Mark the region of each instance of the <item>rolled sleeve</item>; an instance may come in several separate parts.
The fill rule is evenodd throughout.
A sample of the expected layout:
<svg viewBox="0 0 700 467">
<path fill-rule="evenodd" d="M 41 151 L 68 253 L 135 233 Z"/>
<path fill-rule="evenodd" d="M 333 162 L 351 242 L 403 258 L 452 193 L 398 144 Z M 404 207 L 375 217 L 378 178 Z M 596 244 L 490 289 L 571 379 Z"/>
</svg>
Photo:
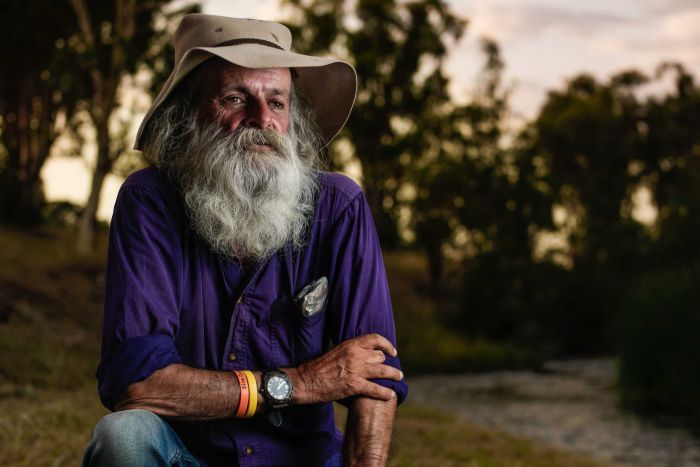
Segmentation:
<svg viewBox="0 0 700 467">
<path fill-rule="evenodd" d="M 98 391 L 101 401 L 108 409 L 113 410 L 120 396 L 127 388 L 132 383 L 144 380 L 154 372 L 171 364 L 183 362 L 176 349 L 172 337 L 157 334 L 156 336 L 144 336 L 132 338 L 107 351 L 97 369 Z"/>
<path fill-rule="evenodd" d="M 331 313 L 331 338 L 336 343 L 365 334 L 374 333 L 380 334 L 396 345 L 395 331 L 393 313 L 383 259 L 372 215 L 364 194 L 360 192 L 339 215 L 335 222 L 332 250 L 334 260 L 332 271 L 334 279 L 329 302 Z M 376 383 L 395 390 L 399 404 L 404 401 L 409 391 L 406 382 L 383 379 L 375 379 Z M 385 364 L 401 369 L 399 357 L 386 356 Z"/>
<path fill-rule="evenodd" d="M 103 404 L 111 410 L 130 384 L 146 379 L 154 372 L 173 363 L 180 363 L 182 359 L 176 348 L 175 340 L 179 331 L 180 294 L 182 279 L 182 248 L 178 213 L 173 211 L 168 196 L 143 180 L 129 179 L 122 188 L 116 203 L 111 225 L 106 283 L 101 360 L 97 370 L 98 391 Z"/>
</svg>

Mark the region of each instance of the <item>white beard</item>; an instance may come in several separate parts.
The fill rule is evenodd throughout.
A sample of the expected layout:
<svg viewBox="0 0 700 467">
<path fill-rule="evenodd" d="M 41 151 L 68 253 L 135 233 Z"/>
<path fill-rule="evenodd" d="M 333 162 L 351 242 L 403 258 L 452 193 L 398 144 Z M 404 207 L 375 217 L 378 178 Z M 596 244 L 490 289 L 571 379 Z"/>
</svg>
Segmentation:
<svg viewBox="0 0 700 467">
<path fill-rule="evenodd" d="M 179 145 L 180 151 L 172 157 L 171 172 L 180 182 L 193 229 L 207 242 L 216 253 L 246 261 L 261 261 L 289 244 L 295 247 L 303 246 L 313 212 L 317 186 L 312 169 L 298 156 L 293 138 L 287 135 L 281 136 L 273 131 L 244 128 L 226 134 L 213 125 L 191 130 L 188 140 Z M 268 145 L 264 149 L 255 145 Z"/>
</svg>

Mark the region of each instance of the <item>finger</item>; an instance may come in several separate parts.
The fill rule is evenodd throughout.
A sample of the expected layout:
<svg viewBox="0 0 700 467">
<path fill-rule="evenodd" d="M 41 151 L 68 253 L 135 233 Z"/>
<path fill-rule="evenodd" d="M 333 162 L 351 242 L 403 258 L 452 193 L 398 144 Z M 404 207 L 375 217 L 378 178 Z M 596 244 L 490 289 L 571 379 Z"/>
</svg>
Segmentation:
<svg viewBox="0 0 700 467">
<path fill-rule="evenodd" d="M 376 378 L 387 379 L 397 381 L 401 381 L 403 378 L 403 372 L 391 366 L 381 364 L 383 365 L 374 365 L 367 368 L 366 373 L 366 378 Z"/>
<path fill-rule="evenodd" d="M 370 364 L 380 364 L 384 362 L 386 358 L 386 356 L 384 352 L 379 350 L 371 350 L 365 361 L 365 363 Z"/>
<path fill-rule="evenodd" d="M 358 340 L 358 344 L 365 348 L 368 348 L 380 350 L 391 356 L 396 356 L 397 354 L 396 350 L 392 343 L 382 335 L 375 333 L 362 335 Z"/>
<path fill-rule="evenodd" d="M 391 389 L 369 381 L 364 385 L 362 386 L 361 391 L 357 394 L 364 396 L 386 401 L 390 400 L 396 396 L 395 392 Z"/>
</svg>

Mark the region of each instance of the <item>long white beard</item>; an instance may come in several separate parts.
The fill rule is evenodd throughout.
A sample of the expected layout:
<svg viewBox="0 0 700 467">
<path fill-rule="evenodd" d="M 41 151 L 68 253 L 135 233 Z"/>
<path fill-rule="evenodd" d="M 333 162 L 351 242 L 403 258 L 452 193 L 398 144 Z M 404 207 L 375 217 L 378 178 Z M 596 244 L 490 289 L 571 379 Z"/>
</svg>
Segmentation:
<svg viewBox="0 0 700 467">
<path fill-rule="evenodd" d="M 261 261 L 288 244 L 298 248 L 305 243 L 309 223 L 313 212 L 317 186 L 312 170 L 299 157 L 292 137 L 278 135 L 275 131 L 243 128 L 231 133 L 224 133 L 213 125 L 206 125 L 202 128 L 192 130 L 189 140 L 180 145 L 182 152 L 173 158 L 171 169 L 180 182 L 193 229 L 218 253 L 243 260 Z M 267 150 L 255 145 L 267 145 Z"/>
</svg>

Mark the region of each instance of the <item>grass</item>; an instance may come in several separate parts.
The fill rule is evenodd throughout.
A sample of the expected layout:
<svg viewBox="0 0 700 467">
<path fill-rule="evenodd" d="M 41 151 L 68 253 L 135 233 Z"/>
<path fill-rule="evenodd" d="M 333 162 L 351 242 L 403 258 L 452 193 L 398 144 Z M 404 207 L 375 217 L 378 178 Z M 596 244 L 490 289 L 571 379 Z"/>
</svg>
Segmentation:
<svg viewBox="0 0 700 467">
<path fill-rule="evenodd" d="M 95 423 L 107 411 L 101 407 L 96 392 L 94 372 L 98 360 L 105 245 L 104 234 L 94 256 L 78 259 L 74 253 L 72 232 L 59 229 L 47 229 L 29 232 L 0 229 L 0 342 L 0 466 L 57 466 L 78 465 Z M 599 465 L 572 454 L 547 448 L 523 439 L 473 426 L 449 416 L 407 404 L 399 409 L 394 430 L 391 466 L 590 466 Z M 429 360 L 474 348 L 473 343 L 467 345 L 434 322 L 435 305 L 421 293 L 420 256 L 391 253 L 386 259 L 396 301 L 395 305 L 399 330 L 410 338 L 398 346 L 404 360 L 429 347 Z"/>
<path fill-rule="evenodd" d="M 571 453 L 543 446 L 528 440 L 500 432 L 488 430 L 457 420 L 452 416 L 412 405 L 404 405 L 397 413 L 389 465 L 395 467 L 471 466 L 476 467 L 565 467 L 601 467 L 605 465 Z"/>
<path fill-rule="evenodd" d="M 600 463 L 579 455 L 540 445 L 532 441 L 505 433 L 482 428 L 460 420 L 441 412 L 408 403 L 404 403 L 397 411 L 390 453 L 389 467 L 433 467 L 438 465 L 442 467 L 459 466 L 482 467 L 604 467 L 608 464 Z M 341 431 L 348 411 L 344 407 L 336 404 L 336 422 Z"/>
</svg>

